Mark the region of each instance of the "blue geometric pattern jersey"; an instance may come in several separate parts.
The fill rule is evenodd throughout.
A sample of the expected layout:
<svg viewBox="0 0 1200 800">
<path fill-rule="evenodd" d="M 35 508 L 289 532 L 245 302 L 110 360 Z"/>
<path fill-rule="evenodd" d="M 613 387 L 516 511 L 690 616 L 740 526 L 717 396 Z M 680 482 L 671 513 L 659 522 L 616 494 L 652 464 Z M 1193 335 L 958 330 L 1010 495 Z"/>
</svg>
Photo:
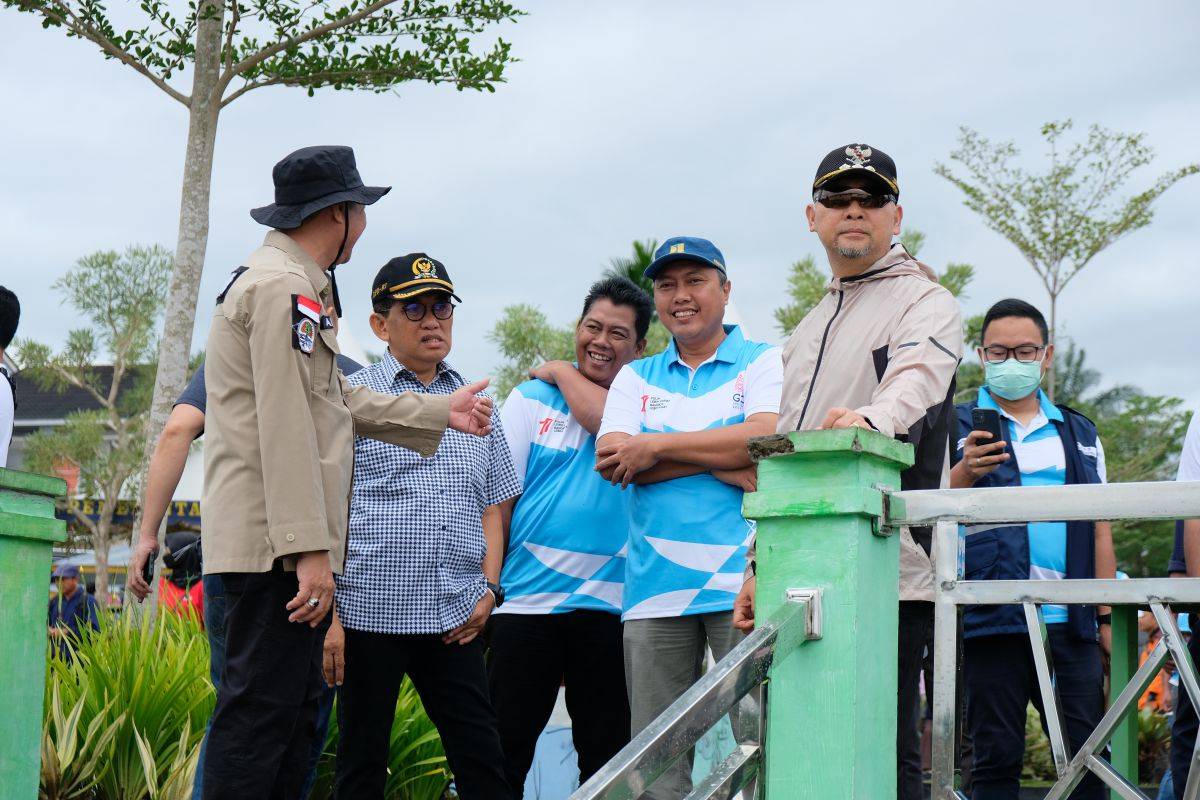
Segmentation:
<svg viewBox="0 0 1200 800">
<path fill-rule="evenodd" d="M 513 513 L 508 551 L 501 578 L 507 600 L 495 613 L 544 614 L 592 609 L 617 614 L 621 611 L 629 517 L 628 495 L 602 479 L 595 471 L 595 437 L 577 422 L 558 387 L 536 379 L 515 387 L 500 412 L 513 461 L 524 488 Z"/>
<path fill-rule="evenodd" d="M 628 553 L 623 620 L 656 618 L 729 611 L 742 582 L 746 549 L 753 535 L 753 526 L 741 514 L 743 492 L 706 472 L 663 482 L 630 486 L 632 520 Z M 598 439 L 609 433 L 692 432 L 738 424 L 757 413 L 778 413 L 782 378 L 780 348 L 746 340 L 737 326 L 726 326 L 726 337 L 713 356 L 693 370 L 680 359 L 673 341 L 663 353 L 631 363 L 620 371 L 610 390 Z"/>
</svg>

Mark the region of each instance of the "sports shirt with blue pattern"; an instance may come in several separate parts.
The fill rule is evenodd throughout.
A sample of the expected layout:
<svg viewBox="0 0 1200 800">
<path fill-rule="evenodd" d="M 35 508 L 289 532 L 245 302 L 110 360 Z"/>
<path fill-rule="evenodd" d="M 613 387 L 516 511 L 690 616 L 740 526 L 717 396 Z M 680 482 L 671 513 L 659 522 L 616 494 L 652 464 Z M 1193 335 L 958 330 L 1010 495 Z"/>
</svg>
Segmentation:
<svg viewBox="0 0 1200 800">
<path fill-rule="evenodd" d="M 623 620 L 656 618 L 729 611 L 742 582 L 746 551 L 753 535 L 753 525 L 741 516 L 743 492 L 706 473 L 651 484 L 630 486 L 631 522 L 624 597 Z M 712 357 L 693 370 L 680 359 L 673 341 L 663 353 L 625 365 L 611 386 L 598 439 L 609 433 L 693 432 L 737 424 L 758 413 L 778 413 L 783 372 L 780 348 L 746 339 L 738 326 L 726 325 L 726 337 Z"/>
<path fill-rule="evenodd" d="M 621 613 L 629 516 L 628 496 L 595 473 L 595 437 L 576 420 L 558 387 L 539 380 L 532 380 L 515 387 L 500 412 L 504 431 L 523 490 L 514 510 L 508 550 L 501 578 L 507 600 L 495 613 L 544 614 L 586 610 Z"/>
</svg>

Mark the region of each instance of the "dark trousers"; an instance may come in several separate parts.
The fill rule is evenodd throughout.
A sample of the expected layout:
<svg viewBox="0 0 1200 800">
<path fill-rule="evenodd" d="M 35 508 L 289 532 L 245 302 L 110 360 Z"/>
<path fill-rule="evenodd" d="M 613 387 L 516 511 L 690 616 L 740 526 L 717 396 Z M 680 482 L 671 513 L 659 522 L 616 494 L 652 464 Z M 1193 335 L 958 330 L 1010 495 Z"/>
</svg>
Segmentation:
<svg viewBox="0 0 1200 800">
<path fill-rule="evenodd" d="M 482 642 L 478 638 L 466 645 L 443 643 L 440 635 L 403 635 L 365 632 L 345 629 L 345 677 L 339 693 L 339 740 L 337 764 L 337 797 L 347 800 L 383 800 L 386 780 L 391 731 L 400 687 L 406 673 L 411 679 L 429 717 L 438 729 L 459 797 L 465 800 L 507 800 L 514 797 L 504 777 L 504 762 L 495 716 L 488 694 Z"/>
<path fill-rule="evenodd" d="M 314 736 L 318 701 L 325 687 L 320 671 L 324 636 L 329 623 L 329 616 L 317 627 L 288 622 L 286 604 L 299 590 L 295 573 L 284 571 L 278 563 L 270 573 L 223 573 L 226 608 L 226 659 L 207 743 L 204 765 L 203 800 L 244 800 L 251 797 L 293 800 L 299 796 L 306 776 Z"/>
<path fill-rule="evenodd" d="M 1026 705 L 1032 701 L 1040 714 L 1043 710 L 1029 639 L 1025 634 L 974 637 L 964 640 L 964 676 L 967 694 L 967 716 L 974 746 L 973 787 L 972 800 L 1013 800 L 1017 799 L 1025 745 Z M 1077 640 L 1066 629 L 1065 623 L 1048 626 L 1052 665 L 1068 743 L 1072 756 L 1094 729 L 1104 712 L 1103 669 L 1098 643 Z M 1074 800 L 1106 800 L 1109 793 L 1099 778 L 1090 771 L 1070 797 Z"/>
<path fill-rule="evenodd" d="M 1178 697 L 1172 729 L 1170 764 L 1176 800 L 1183 800 L 1183 793 L 1189 777 L 1192 756 L 1195 746 L 1200 723 L 1195 702 L 1188 694 L 1181 679 L 1179 683 Z M 1197 627 L 1200 622 L 1200 614 L 1191 614 L 1190 623 L 1194 632 L 1188 643 L 1187 648 L 1194 663 L 1200 663 L 1200 631 Z"/>
<path fill-rule="evenodd" d="M 538 615 L 498 614 L 491 619 L 491 652 L 488 667 L 491 696 L 497 714 L 508 782 L 520 797 L 533 760 L 536 744 L 552 713 L 560 686 L 565 686 L 565 700 L 572 724 L 572 733 L 582 784 L 629 742 L 630 714 L 625 679 L 621 621 L 618 614 L 581 610 L 566 613 Z"/>
<path fill-rule="evenodd" d="M 898 655 L 897 742 L 897 800 L 921 800 L 924 796 L 922 780 L 921 753 L 921 723 L 920 682 L 926 646 L 932 632 L 934 607 L 932 602 L 900 601 L 899 606 Z"/>
</svg>

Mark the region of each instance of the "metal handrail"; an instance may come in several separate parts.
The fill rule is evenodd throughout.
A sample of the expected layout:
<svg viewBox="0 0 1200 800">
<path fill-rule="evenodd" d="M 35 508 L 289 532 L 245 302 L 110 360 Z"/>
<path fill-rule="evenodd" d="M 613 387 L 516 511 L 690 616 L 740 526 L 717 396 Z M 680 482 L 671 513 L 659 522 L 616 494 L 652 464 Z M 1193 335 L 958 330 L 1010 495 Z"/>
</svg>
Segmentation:
<svg viewBox="0 0 1200 800">
<path fill-rule="evenodd" d="M 888 496 L 886 526 L 918 526 L 950 521 L 967 524 L 1079 520 L 1176 519 L 1200 517 L 1200 482 L 1135 482 L 1131 483 L 1030 487 L 1024 486 L 963 489 L 912 490 L 884 493 Z"/>
<path fill-rule="evenodd" d="M 784 604 L 784 611 L 772 620 L 761 621 L 754 630 L 585 783 L 570 796 L 570 800 L 631 800 L 638 797 L 679 758 L 696 744 L 706 732 L 765 680 L 776 655 L 783 658 L 802 642 L 819 637 L 820 613 L 820 593 L 816 591 L 792 590 Z M 761 768 L 761 752 L 758 743 L 741 744 L 711 776 L 688 796 L 688 800 L 731 797 L 749 782 Z"/>
<path fill-rule="evenodd" d="M 969 537 L 1005 523 L 1078 520 L 1173 519 L 1200 517 L 1200 482 L 1154 482 L 1148 483 L 905 491 L 886 493 L 884 528 L 893 530 L 902 525 L 937 525 L 934 539 L 935 599 L 932 796 L 936 800 L 951 800 L 964 797 L 954 787 L 958 609 L 962 605 L 1023 604 L 1046 714 L 1058 780 L 1047 798 L 1065 798 L 1089 770 L 1122 797 L 1131 800 L 1145 796 L 1099 755 L 1170 651 L 1187 686 L 1198 690 L 1195 667 L 1164 604 L 1200 602 L 1200 579 L 1167 581 L 1162 579 L 1041 581 L 1035 580 L 967 581 L 959 577 L 963 543 L 959 523 Z M 1076 754 L 1069 754 L 1051 678 L 1052 672 L 1041 604 L 1066 604 L 1149 605 L 1163 628 L 1164 638 L 1110 705 L 1100 724 Z M 1193 769 L 1184 792 L 1187 800 L 1200 800 L 1200 769 Z M 1200 757 L 1199 747 L 1192 762 Z"/>
</svg>

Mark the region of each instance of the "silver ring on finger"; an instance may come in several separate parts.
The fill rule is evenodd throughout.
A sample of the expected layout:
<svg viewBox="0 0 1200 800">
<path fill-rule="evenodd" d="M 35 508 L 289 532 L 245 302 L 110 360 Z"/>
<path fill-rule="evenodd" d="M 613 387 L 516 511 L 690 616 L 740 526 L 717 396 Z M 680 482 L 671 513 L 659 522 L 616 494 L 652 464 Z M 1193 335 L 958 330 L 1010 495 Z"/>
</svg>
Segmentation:
<svg viewBox="0 0 1200 800">
<path fill-rule="evenodd" d="M 307 601 L 307 605 L 312 608 L 317 608 L 320 604 L 320 599 L 316 597 L 312 597 Z"/>
</svg>

